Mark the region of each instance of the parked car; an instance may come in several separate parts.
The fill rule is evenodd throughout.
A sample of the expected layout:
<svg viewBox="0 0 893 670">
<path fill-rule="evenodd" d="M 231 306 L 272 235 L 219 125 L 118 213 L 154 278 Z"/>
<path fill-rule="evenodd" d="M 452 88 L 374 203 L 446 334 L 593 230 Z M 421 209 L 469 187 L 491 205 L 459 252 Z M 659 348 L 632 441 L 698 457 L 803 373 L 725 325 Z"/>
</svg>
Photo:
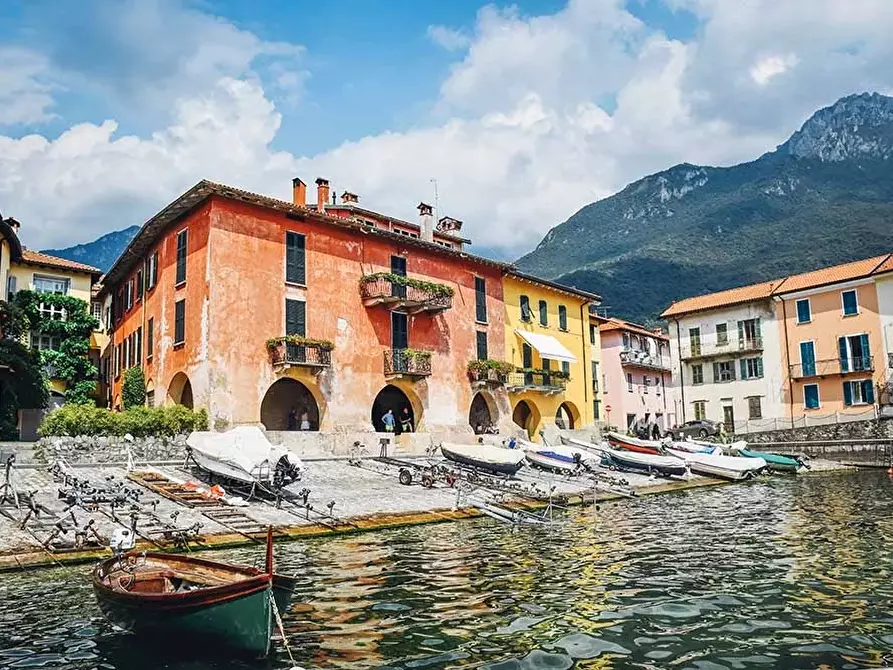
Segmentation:
<svg viewBox="0 0 893 670">
<path fill-rule="evenodd" d="M 688 421 L 679 426 L 674 426 L 671 432 L 675 440 L 683 440 L 686 436 L 701 439 L 718 436 L 721 431 L 722 425 L 721 423 L 703 419 L 705 420 L 694 420 Z"/>
</svg>

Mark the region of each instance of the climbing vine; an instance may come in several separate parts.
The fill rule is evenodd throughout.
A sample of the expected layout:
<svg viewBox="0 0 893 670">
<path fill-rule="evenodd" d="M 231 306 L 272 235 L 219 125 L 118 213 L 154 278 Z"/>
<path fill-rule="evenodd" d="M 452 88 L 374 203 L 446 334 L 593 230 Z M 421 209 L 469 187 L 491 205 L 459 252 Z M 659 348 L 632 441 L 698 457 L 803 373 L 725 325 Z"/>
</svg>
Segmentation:
<svg viewBox="0 0 893 670">
<path fill-rule="evenodd" d="M 24 314 L 30 331 L 59 338 L 58 348 L 40 351 L 39 358 L 44 367 L 48 369 L 48 375 L 66 383 L 66 399 L 68 403 L 83 404 L 93 404 L 98 371 L 88 358 L 90 335 L 99 325 L 97 320 L 91 316 L 87 302 L 71 296 L 23 291 L 15 293 L 14 303 Z M 41 306 L 64 311 L 64 318 L 55 318 L 41 310 Z"/>
<path fill-rule="evenodd" d="M 24 312 L 15 305 L 0 300 L 0 440 L 14 440 L 18 438 L 17 421 L 19 409 L 41 408 L 46 405 L 48 393 L 42 374 L 42 365 L 37 353 L 24 346 L 20 340 L 28 325 Z"/>
</svg>

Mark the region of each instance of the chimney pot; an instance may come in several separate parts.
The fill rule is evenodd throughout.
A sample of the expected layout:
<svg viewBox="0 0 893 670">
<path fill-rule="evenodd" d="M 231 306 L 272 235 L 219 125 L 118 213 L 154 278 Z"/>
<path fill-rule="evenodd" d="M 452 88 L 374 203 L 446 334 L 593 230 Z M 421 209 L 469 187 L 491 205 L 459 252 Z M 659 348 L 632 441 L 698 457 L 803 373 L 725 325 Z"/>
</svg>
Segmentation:
<svg viewBox="0 0 893 670">
<path fill-rule="evenodd" d="M 21 225 L 16 219 L 10 217 L 4 220 L 17 234 Z"/>
<path fill-rule="evenodd" d="M 417 207 L 420 214 L 420 235 L 422 239 L 428 242 L 433 242 L 434 229 L 433 216 L 433 208 L 426 203 L 422 202 Z"/>
<path fill-rule="evenodd" d="M 433 207 L 427 203 L 421 202 L 420 203 L 417 208 L 420 212 L 420 216 L 433 215 Z"/>
<path fill-rule="evenodd" d="M 317 212 L 324 213 L 329 197 L 330 188 L 328 179 L 322 178 L 321 177 L 316 179 L 317 191 Z"/>
<path fill-rule="evenodd" d="M 342 203 L 347 204 L 357 204 L 359 200 L 359 195 L 349 192 L 345 190 L 341 196 Z"/>
<path fill-rule="evenodd" d="M 306 184 L 299 178 L 295 177 L 292 181 L 293 185 L 293 204 L 302 207 L 306 206 Z"/>
</svg>

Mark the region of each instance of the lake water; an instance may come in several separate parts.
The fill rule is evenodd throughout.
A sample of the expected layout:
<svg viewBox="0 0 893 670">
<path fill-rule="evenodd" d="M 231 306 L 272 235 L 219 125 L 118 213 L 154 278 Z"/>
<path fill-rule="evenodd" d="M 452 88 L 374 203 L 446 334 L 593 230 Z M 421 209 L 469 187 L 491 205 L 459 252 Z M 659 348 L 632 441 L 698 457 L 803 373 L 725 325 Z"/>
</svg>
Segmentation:
<svg viewBox="0 0 893 670">
<path fill-rule="evenodd" d="M 893 481 L 883 472 L 865 472 L 770 478 L 750 483 L 647 497 L 568 512 L 561 525 L 516 530 L 486 519 L 279 545 L 279 568 L 301 574 L 301 584 L 285 623 L 297 665 L 310 670 L 326 668 L 489 668 L 493 670 L 588 668 L 857 668 L 893 665 Z M 284 652 L 262 665 L 203 657 L 205 650 L 166 652 L 163 639 L 146 648 L 102 620 L 88 582 L 88 567 L 0 575 L 0 667 L 102 668 L 128 670 L 155 668 L 193 669 L 291 666 Z M 260 561 L 260 548 L 214 555 L 249 563 Z"/>
</svg>

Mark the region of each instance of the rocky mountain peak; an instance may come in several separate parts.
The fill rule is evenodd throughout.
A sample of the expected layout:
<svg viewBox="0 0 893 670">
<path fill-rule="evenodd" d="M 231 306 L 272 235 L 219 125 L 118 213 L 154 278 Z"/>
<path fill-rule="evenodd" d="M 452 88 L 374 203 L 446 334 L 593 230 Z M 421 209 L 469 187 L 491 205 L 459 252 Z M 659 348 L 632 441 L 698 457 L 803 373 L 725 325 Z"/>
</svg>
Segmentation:
<svg viewBox="0 0 893 670">
<path fill-rule="evenodd" d="M 884 160 L 893 158 L 893 98 L 876 93 L 863 93 L 842 98 L 832 105 L 819 110 L 786 142 L 778 147 L 778 152 L 798 157 L 831 162 L 862 158 L 880 159 Z"/>
</svg>

